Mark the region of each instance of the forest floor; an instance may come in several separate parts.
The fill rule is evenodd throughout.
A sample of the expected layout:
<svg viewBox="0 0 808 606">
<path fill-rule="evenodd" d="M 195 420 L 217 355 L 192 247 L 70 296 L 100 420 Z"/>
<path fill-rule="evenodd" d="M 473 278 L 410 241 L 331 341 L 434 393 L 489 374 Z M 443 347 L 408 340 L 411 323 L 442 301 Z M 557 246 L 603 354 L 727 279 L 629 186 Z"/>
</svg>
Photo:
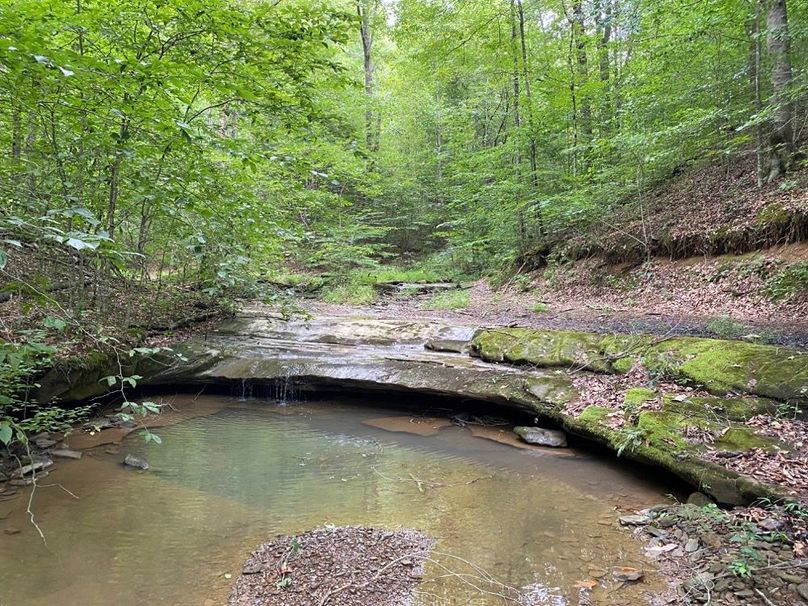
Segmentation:
<svg viewBox="0 0 808 606">
<path fill-rule="evenodd" d="M 516 326 L 581 330 L 599 332 L 641 332 L 674 336 L 687 335 L 749 340 L 803 347 L 808 346 L 808 292 L 802 290 L 778 302 L 767 295 L 767 279 L 780 267 L 801 267 L 808 262 L 808 242 L 769 249 L 751 254 L 693 258 L 672 261 L 657 259 L 634 265 L 610 265 L 595 258 L 515 276 L 496 290 L 484 279 L 452 290 L 436 292 L 418 291 L 416 285 L 401 285 L 400 290 L 380 295 L 372 304 L 360 306 L 308 301 L 303 306 L 314 314 L 360 314 L 444 320 L 483 326 Z"/>
</svg>

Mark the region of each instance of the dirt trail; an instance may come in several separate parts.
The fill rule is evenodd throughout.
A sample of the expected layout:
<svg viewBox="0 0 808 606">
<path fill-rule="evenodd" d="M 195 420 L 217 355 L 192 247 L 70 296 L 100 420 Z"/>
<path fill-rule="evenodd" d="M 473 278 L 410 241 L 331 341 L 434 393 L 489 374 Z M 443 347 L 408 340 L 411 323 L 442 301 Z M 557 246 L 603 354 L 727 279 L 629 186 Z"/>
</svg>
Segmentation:
<svg viewBox="0 0 808 606">
<path fill-rule="evenodd" d="M 580 298 L 564 298 L 557 293 L 532 291 L 521 292 L 512 286 L 498 291 L 493 290 L 483 279 L 464 289 L 469 293 L 469 305 L 463 309 L 430 309 L 433 294 L 421 294 L 404 297 L 383 294 L 373 305 L 357 306 L 325 303 L 320 301 L 307 301 L 304 307 L 315 316 L 327 315 L 348 316 L 360 315 L 381 318 L 442 320 L 452 324 L 483 326 L 521 326 L 525 327 L 578 330 L 605 333 L 646 333 L 675 336 L 697 336 L 758 339 L 771 343 L 803 348 L 808 347 L 808 320 L 797 320 L 790 313 L 784 317 L 771 316 L 763 318 L 741 313 L 732 319 L 716 314 L 699 313 L 701 308 L 666 309 L 660 310 L 658 305 L 638 306 L 626 306 L 601 296 L 590 300 Z"/>
</svg>

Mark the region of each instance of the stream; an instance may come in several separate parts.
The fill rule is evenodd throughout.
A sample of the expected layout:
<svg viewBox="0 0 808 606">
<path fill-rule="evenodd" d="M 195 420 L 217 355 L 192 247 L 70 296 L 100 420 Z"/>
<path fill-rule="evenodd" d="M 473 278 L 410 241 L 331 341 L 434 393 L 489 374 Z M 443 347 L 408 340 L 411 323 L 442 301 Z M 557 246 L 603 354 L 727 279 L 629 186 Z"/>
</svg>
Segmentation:
<svg viewBox="0 0 808 606">
<path fill-rule="evenodd" d="M 35 492 L 31 507 L 46 539 L 41 541 L 25 512 L 27 493 L 0 507 L 0 602 L 3 606 L 70 605 L 223 605 L 250 551 L 276 534 L 292 534 L 327 525 L 367 525 L 417 528 L 437 539 L 435 558 L 456 573 L 467 573 L 471 562 L 510 586 L 526 587 L 532 604 L 577 605 L 579 591 L 593 579 L 602 582 L 591 594 L 591 604 L 630 605 L 648 603 L 647 594 L 663 587 L 641 554 L 641 545 L 616 524 L 615 507 L 638 508 L 664 501 L 671 488 L 589 452 L 516 447 L 493 440 L 511 432 L 455 426 L 445 418 L 418 419 L 405 410 L 390 408 L 382 392 L 362 401 L 348 398 L 282 405 L 275 401 L 208 395 L 163 395 L 158 401 L 192 407 L 195 413 L 159 429 L 162 445 L 147 444 L 134 433 L 118 444 L 90 447 L 79 461 L 59 459 Z M 417 604 L 480 605 L 506 604 L 501 598 L 481 592 L 428 564 Z M 644 582 L 626 585 L 611 580 L 611 567 L 629 566 L 646 570 Z M 147 458 L 152 469 L 142 473 L 120 464 L 128 452 Z"/>
</svg>

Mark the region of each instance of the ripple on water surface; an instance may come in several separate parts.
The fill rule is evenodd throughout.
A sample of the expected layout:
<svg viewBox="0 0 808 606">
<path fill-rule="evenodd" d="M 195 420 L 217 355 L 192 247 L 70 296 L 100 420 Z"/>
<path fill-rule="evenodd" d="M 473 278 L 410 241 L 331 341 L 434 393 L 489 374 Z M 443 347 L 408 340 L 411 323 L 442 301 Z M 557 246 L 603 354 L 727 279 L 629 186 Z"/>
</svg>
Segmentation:
<svg viewBox="0 0 808 606">
<path fill-rule="evenodd" d="M 475 437 L 466 429 L 446 426 L 432 436 L 385 431 L 362 422 L 403 413 L 357 406 L 346 401 L 278 407 L 270 403 L 232 401 L 213 415 L 189 419 L 161 429 L 162 445 L 145 445 L 136 436 L 127 440 L 117 455 L 97 449 L 78 461 L 60 462 L 35 495 L 34 508 L 48 542 L 44 546 L 26 520 L 19 502 L 3 524 L 24 530 L 0 540 L 0 605 L 61 605 L 222 604 L 249 551 L 271 536 L 299 532 L 328 524 L 415 527 L 437 538 L 436 557 L 421 588 L 423 604 L 502 604 L 501 598 L 477 593 L 439 567 L 477 575 L 466 562 L 473 563 L 503 582 L 528 589 L 537 604 L 577 604 L 578 584 L 598 577 L 605 586 L 593 592 L 593 604 L 644 603 L 640 593 L 653 587 L 653 574 L 645 586 L 615 590 L 607 580 L 610 566 L 642 566 L 639 545 L 614 526 L 612 509 L 619 498 L 631 495 L 637 506 L 660 501 L 665 487 L 648 484 L 619 468 L 585 454 L 560 456 L 527 451 Z M 119 463 L 126 451 L 146 456 L 153 468 L 144 474 L 123 468 Z"/>
</svg>

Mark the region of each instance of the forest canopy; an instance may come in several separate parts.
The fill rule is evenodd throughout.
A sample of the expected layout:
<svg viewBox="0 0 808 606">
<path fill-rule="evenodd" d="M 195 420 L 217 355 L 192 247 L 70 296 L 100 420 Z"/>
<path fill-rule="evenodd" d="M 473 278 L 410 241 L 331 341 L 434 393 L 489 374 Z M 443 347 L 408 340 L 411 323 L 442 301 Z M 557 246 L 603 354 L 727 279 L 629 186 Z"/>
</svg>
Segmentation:
<svg viewBox="0 0 808 606">
<path fill-rule="evenodd" d="M 641 213 L 649 189 L 693 166 L 753 165 L 758 188 L 775 181 L 788 187 L 789 173 L 801 168 L 799 145 L 807 123 L 808 5 L 782 0 L 706 0 L 697 4 L 675 0 L 325 0 L 146 0 L 136 3 L 113 0 L 3 0 L 0 6 L 0 229 L 5 235 L 0 262 L 23 240 L 58 244 L 94 258 L 93 263 L 146 278 L 171 274 L 215 288 L 290 265 L 334 272 L 375 265 L 391 258 L 420 259 L 473 274 L 553 255 L 569 235 L 607 222 L 616 208 Z"/>
</svg>

